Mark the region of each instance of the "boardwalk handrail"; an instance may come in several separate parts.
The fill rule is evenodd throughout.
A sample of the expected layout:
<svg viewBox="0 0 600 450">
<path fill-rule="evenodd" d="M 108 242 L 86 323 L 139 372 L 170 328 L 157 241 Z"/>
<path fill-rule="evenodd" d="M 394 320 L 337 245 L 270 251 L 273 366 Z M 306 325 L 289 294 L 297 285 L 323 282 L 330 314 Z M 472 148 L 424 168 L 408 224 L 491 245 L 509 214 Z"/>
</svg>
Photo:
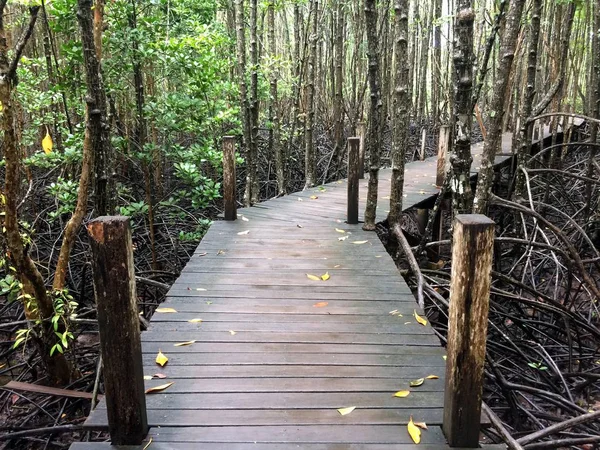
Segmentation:
<svg viewBox="0 0 600 450">
<path fill-rule="evenodd" d="M 470 215 L 457 215 L 454 224 L 450 294 L 449 320 L 443 426 L 444 433 L 451 447 L 478 448 L 479 438 L 487 331 L 495 223 L 486 216 L 475 214 Z"/>
<path fill-rule="evenodd" d="M 144 385 L 140 330 L 137 303 L 131 231 L 128 217 L 119 216 L 115 217 L 100 217 L 88 224 L 87 228 L 91 238 L 92 264 L 104 374 L 105 397 L 111 441 L 113 445 L 140 445 L 148 432 L 148 425 Z"/>
</svg>

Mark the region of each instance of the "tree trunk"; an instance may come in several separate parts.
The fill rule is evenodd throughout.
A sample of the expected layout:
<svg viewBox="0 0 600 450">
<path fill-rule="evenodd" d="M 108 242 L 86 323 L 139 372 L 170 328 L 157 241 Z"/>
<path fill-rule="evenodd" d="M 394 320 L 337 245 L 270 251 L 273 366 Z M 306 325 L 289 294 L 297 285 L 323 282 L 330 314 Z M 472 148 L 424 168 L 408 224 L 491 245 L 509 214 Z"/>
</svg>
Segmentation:
<svg viewBox="0 0 600 450">
<path fill-rule="evenodd" d="M 273 153 L 275 157 L 277 184 L 277 191 L 278 195 L 282 195 L 286 194 L 286 185 L 284 167 L 284 157 L 282 151 L 280 125 L 280 120 L 278 108 L 278 81 L 279 73 L 277 64 L 277 54 L 275 32 L 275 6 L 274 1 L 270 1 L 268 5 L 268 17 L 269 49 L 274 65 L 272 69 L 270 84 L 270 97 L 269 118 L 271 126 L 270 131 L 270 140 Z"/>
<path fill-rule="evenodd" d="M 380 87 L 379 72 L 379 56 L 377 26 L 377 13 L 375 0 L 365 0 L 365 16 L 368 50 L 368 74 L 371 102 L 370 107 L 368 135 L 368 145 L 370 158 L 369 165 L 369 176 L 367 202 L 365 212 L 363 229 L 369 231 L 375 230 L 375 226 L 378 191 L 378 179 L 380 164 L 380 151 L 381 111 Z"/>
<path fill-rule="evenodd" d="M 393 162 L 390 201 L 390 211 L 388 218 L 391 227 L 399 223 L 402 211 L 405 160 L 405 156 L 408 144 L 408 130 L 410 114 L 409 69 L 407 56 L 408 52 L 408 24 L 409 0 L 396 0 L 394 5 L 395 13 L 395 77 L 394 104 L 392 154 Z"/>
<path fill-rule="evenodd" d="M 316 159 L 313 138 L 314 140 L 314 129 L 315 103 L 314 99 L 315 95 L 317 52 L 318 10 L 318 0 L 312 0 L 312 16 L 311 51 L 309 62 L 308 77 L 306 87 L 306 101 L 307 107 L 305 130 L 305 188 L 309 188 L 314 186 L 316 181 Z"/>
<path fill-rule="evenodd" d="M 335 74 L 334 113 L 334 161 L 336 165 L 336 179 L 339 174 L 344 153 L 344 116 L 343 93 L 344 77 L 343 79 L 344 43 L 344 29 L 345 25 L 344 16 L 344 0 L 338 0 L 336 10 L 335 43 L 334 65 L 335 69 Z"/>
<path fill-rule="evenodd" d="M 450 158 L 452 166 L 452 179 L 450 183 L 453 202 L 453 214 L 465 214 L 471 211 L 473 200 L 473 196 L 470 183 L 470 169 L 472 161 L 471 150 L 472 115 L 473 56 L 473 25 L 475 18 L 471 0 L 457 0 L 454 27 L 454 49 L 453 53 L 454 65 L 454 86 L 453 153 Z"/>
<path fill-rule="evenodd" d="M 247 188 L 250 187 L 250 204 L 256 204 L 259 200 L 259 190 L 257 174 L 258 160 L 259 111 L 258 85 L 259 56 L 257 30 L 257 22 L 258 4 L 257 0 L 250 0 L 250 53 L 251 71 L 250 100 L 249 111 L 251 136 L 250 137 L 250 160 L 248 166 L 248 181 Z"/>
<path fill-rule="evenodd" d="M 484 143 L 481 165 L 474 202 L 473 212 L 477 214 L 487 214 L 494 176 L 494 165 L 495 157 L 500 149 L 502 142 L 502 131 L 504 104 L 508 91 L 507 87 L 511 72 L 524 4 L 524 0 L 511 0 L 509 7 L 499 52 L 498 71 L 489 108 L 489 121 L 487 129 L 487 138 Z"/>
<path fill-rule="evenodd" d="M 525 180 L 524 175 L 520 169 L 525 167 L 526 159 L 530 153 L 534 123 L 527 120 L 532 114 L 536 83 L 538 58 L 538 48 L 541 24 L 542 6 L 542 0 L 533 0 L 533 5 L 531 15 L 531 21 L 529 37 L 526 84 L 523 94 L 523 98 L 521 102 L 521 110 L 520 114 L 521 120 L 517 149 L 517 169 L 515 191 L 515 196 L 522 198 Z"/>
<path fill-rule="evenodd" d="M 246 206 L 251 206 L 252 179 L 250 179 L 251 153 L 251 122 L 249 114 L 249 106 L 247 90 L 246 73 L 246 54 L 245 31 L 245 21 L 244 0 L 236 0 L 235 7 L 236 35 L 236 51 L 239 82 L 240 105 L 243 141 L 246 151 L 246 165 L 247 173 L 244 200 Z"/>
</svg>

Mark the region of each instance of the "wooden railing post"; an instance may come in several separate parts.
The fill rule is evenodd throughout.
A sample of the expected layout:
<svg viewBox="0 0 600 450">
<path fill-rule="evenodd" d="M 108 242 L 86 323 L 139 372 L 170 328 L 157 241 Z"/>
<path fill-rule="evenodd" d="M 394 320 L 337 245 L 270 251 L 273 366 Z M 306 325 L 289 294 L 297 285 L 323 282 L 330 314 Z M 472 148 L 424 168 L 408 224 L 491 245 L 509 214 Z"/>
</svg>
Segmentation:
<svg viewBox="0 0 600 450">
<path fill-rule="evenodd" d="M 113 445 L 140 445 L 148 432 L 148 427 L 144 387 L 140 332 L 136 293 L 131 231 L 128 217 L 101 217 L 89 223 L 87 227 L 91 240 L 93 275 L 104 372 L 105 396 L 111 441 Z"/>
<path fill-rule="evenodd" d="M 347 224 L 358 224 L 359 196 L 359 154 L 360 138 L 354 137 L 350 137 L 348 140 L 348 182 L 347 215 Z"/>
<path fill-rule="evenodd" d="M 477 448 L 480 430 L 480 422 L 489 303 L 495 222 L 483 215 L 457 215 L 454 224 L 450 294 L 449 327 L 448 335 L 443 427 L 444 432 L 450 446 L 454 447 Z"/>
<path fill-rule="evenodd" d="M 230 221 L 235 221 L 237 218 L 236 177 L 235 156 L 236 138 L 231 136 L 225 136 L 223 139 L 223 180 L 224 202 L 224 219 Z"/>
<path fill-rule="evenodd" d="M 440 127 L 439 133 L 438 150 L 437 168 L 436 183 L 437 186 L 442 186 L 445 180 L 448 164 L 450 140 L 450 127 L 445 125 Z"/>
<path fill-rule="evenodd" d="M 365 144 L 366 126 L 365 122 L 359 122 L 357 128 L 357 133 L 360 140 L 359 153 L 359 164 L 358 162 L 359 167 L 358 171 L 359 175 L 359 179 L 364 179 L 365 169 Z"/>
</svg>

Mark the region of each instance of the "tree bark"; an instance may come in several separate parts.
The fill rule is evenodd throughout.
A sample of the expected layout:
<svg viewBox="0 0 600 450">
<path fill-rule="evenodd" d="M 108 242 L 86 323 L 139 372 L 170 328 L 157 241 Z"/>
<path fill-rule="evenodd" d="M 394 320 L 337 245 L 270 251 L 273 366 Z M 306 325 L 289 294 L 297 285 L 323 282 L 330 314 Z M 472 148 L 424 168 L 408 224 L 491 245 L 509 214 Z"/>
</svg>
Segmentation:
<svg viewBox="0 0 600 450">
<path fill-rule="evenodd" d="M 280 118 L 278 108 L 278 84 L 279 72 L 277 66 L 278 62 L 273 62 L 274 66 L 272 69 L 270 84 L 270 101 L 269 114 L 271 126 L 270 135 L 271 147 L 275 157 L 277 184 L 277 191 L 278 195 L 282 195 L 286 194 L 286 184 L 284 166 L 284 159 L 281 142 L 281 137 Z M 269 48 L 273 61 L 276 61 L 277 54 L 275 32 L 275 6 L 274 1 L 270 1 L 268 5 L 268 18 Z"/>
<path fill-rule="evenodd" d="M 380 163 L 381 100 L 380 95 L 379 62 L 379 55 L 377 27 L 378 17 L 375 0 L 365 0 L 365 16 L 368 51 L 368 76 L 371 101 L 370 106 L 368 132 L 368 137 L 367 141 L 369 150 L 370 161 L 369 162 L 369 175 L 368 190 L 363 229 L 369 231 L 375 230 L 375 226 L 378 190 L 378 179 Z"/>
<path fill-rule="evenodd" d="M 487 138 L 484 143 L 481 165 L 478 177 L 477 189 L 474 200 L 473 213 L 487 214 L 488 205 L 494 177 L 494 166 L 495 156 L 499 152 L 502 142 L 502 128 L 504 112 L 504 102 L 508 92 L 508 83 L 511 73 L 520 26 L 521 18 L 525 2 L 521 0 L 511 0 L 507 15 L 499 53 L 498 70 L 491 102 L 489 106 L 489 120 L 487 130 Z"/>
<path fill-rule="evenodd" d="M 316 158 L 314 144 L 314 120 L 316 107 L 314 98 L 315 96 L 316 74 L 317 54 L 318 8 L 318 0 L 313 0 L 311 10 L 312 30 L 310 38 L 311 40 L 311 50 L 309 60 L 308 77 L 306 87 L 306 100 L 307 108 L 305 128 L 305 188 L 309 188 L 314 186 L 316 182 Z"/>
<path fill-rule="evenodd" d="M 249 114 L 250 122 L 250 159 L 248 163 L 248 172 L 247 189 L 250 188 L 249 197 L 250 204 L 256 204 L 259 200 L 259 190 L 257 174 L 258 160 L 259 112 L 258 83 L 259 57 L 257 29 L 258 0 L 250 0 L 250 61 L 251 65 L 250 94 Z"/>
<path fill-rule="evenodd" d="M 333 159 L 336 165 L 336 175 L 339 175 L 344 152 L 344 119 L 343 88 L 344 80 L 343 76 L 344 46 L 344 30 L 345 26 L 344 15 L 344 0 L 338 0 L 336 8 L 335 35 L 335 51 L 334 56 L 335 78 L 334 107 L 334 155 Z"/>
<path fill-rule="evenodd" d="M 472 161 L 471 150 L 472 115 L 473 57 L 473 25 L 475 17 L 471 0 L 457 0 L 454 27 L 454 47 L 453 51 L 454 69 L 454 84 L 453 153 L 450 159 L 452 167 L 452 179 L 450 183 L 453 203 L 453 214 L 461 214 L 468 213 L 472 210 L 473 196 L 470 181 L 470 169 Z"/>
<path fill-rule="evenodd" d="M 405 156 L 408 144 L 408 130 L 410 114 L 409 70 L 408 63 L 408 22 L 409 0 L 395 0 L 395 70 L 394 108 L 393 125 L 392 157 L 393 161 L 390 202 L 390 211 L 388 218 L 391 227 L 400 222 L 402 211 L 405 160 Z"/>
<path fill-rule="evenodd" d="M 517 169 L 515 189 L 515 197 L 522 197 L 525 182 L 524 173 L 519 169 L 525 166 L 527 156 L 529 155 L 532 141 L 534 123 L 527 121 L 533 110 L 533 104 L 536 92 L 535 93 L 538 59 L 538 48 L 541 24 L 542 6 L 542 0 L 533 0 L 532 6 L 527 63 L 527 69 L 526 84 L 521 105 L 521 124 L 520 124 L 516 158 L 517 160 Z"/>
</svg>

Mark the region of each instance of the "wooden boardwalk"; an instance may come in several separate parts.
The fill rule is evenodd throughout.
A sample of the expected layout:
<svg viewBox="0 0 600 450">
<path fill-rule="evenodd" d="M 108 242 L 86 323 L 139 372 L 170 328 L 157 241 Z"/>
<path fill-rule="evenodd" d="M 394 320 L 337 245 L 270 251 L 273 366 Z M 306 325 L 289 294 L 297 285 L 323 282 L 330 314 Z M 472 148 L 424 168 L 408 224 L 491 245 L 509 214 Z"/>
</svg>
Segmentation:
<svg viewBox="0 0 600 450">
<path fill-rule="evenodd" d="M 174 381 L 166 391 L 146 396 L 152 449 L 413 449 L 433 450 L 448 448 L 441 430 L 445 368 L 445 352 L 430 326 L 418 324 L 413 314 L 424 315 L 376 234 L 363 231 L 360 225 L 345 224 L 347 182 L 339 181 L 240 210 L 237 222 L 214 222 L 161 308 L 172 308 L 177 312 L 154 314 L 149 331 L 142 333 L 143 358 L 146 376 L 162 372 L 168 379 L 147 381 L 147 388 Z M 436 157 L 406 166 L 404 209 L 432 200 L 439 190 L 435 185 Z M 389 207 L 390 170 L 381 170 L 378 221 L 386 218 Z M 419 446 L 413 444 L 405 428 L 412 415 L 414 421 L 428 423 Z M 85 424 L 91 429 L 107 429 L 106 409 L 102 401 Z M 106 449 L 106 444 L 79 443 L 72 446 L 73 450 Z M 170 360 L 163 369 L 153 362 L 160 349 Z M 411 389 L 410 381 L 432 375 L 439 376 Z M 361 181 L 361 212 L 366 198 L 366 180 Z M 356 410 L 342 417 L 336 409 L 355 406 Z M 394 392 L 410 388 L 410 396 L 396 399 Z M 307 274 L 319 276 L 327 273 L 331 277 L 325 281 L 308 279 Z M 175 343 L 194 341 L 191 345 L 175 347 Z M 497 163 L 506 162 L 507 157 L 499 157 Z"/>
</svg>

